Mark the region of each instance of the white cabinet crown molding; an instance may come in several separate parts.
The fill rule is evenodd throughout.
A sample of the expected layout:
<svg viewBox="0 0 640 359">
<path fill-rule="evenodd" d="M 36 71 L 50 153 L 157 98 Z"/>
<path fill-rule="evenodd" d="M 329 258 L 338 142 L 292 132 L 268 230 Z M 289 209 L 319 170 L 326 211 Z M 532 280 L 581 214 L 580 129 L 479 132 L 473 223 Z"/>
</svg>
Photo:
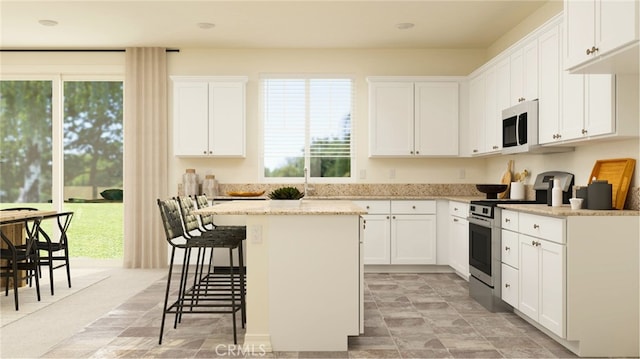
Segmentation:
<svg viewBox="0 0 640 359">
<path fill-rule="evenodd" d="M 188 81 L 199 82 L 205 81 L 226 82 L 241 82 L 248 83 L 248 76 L 199 76 L 177 75 L 171 75 L 170 78 L 173 81 L 190 82 Z"/>
</svg>

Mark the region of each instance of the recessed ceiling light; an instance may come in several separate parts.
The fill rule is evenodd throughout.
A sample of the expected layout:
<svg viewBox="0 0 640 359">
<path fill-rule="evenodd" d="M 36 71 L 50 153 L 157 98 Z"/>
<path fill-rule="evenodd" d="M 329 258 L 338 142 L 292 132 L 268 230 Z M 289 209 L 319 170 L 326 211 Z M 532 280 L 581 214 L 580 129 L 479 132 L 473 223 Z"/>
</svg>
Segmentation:
<svg viewBox="0 0 640 359">
<path fill-rule="evenodd" d="M 197 24 L 198 27 L 202 29 L 210 29 L 216 26 L 214 25 L 216 24 L 205 22 L 201 22 Z"/>
<path fill-rule="evenodd" d="M 54 26 L 58 25 L 58 22 L 54 20 L 42 19 L 44 20 L 39 20 L 38 23 L 44 26 Z"/>
<path fill-rule="evenodd" d="M 404 30 L 412 28 L 415 26 L 413 23 L 398 23 L 397 25 L 396 23 L 396 28 L 402 30 Z"/>
</svg>

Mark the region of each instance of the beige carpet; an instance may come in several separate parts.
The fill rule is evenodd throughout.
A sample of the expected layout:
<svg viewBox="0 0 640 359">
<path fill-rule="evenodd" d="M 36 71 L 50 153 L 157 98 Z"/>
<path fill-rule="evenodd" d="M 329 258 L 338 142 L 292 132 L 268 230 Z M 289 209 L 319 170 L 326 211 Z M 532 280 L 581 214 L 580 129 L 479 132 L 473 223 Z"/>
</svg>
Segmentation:
<svg viewBox="0 0 640 359">
<path fill-rule="evenodd" d="M 0 358 L 36 358 L 41 356 L 54 346 L 66 340 L 94 321 L 167 274 L 167 269 L 144 270 L 140 269 L 122 269 L 119 261 L 102 261 L 73 259 L 72 264 L 72 289 L 67 288 L 63 270 L 54 271 L 56 294 L 52 297 L 49 291 L 48 278 L 44 280 L 41 286 L 42 303 L 30 309 L 31 296 L 36 304 L 35 293 L 28 293 L 29 289 L 20 292 L 20 311 L 25 313 L 16 314 L 11 291 L 9 297 L 2 295 L 0 338 Z M 39 339 L 25 344 L 26 337 Z"/>
</svg>

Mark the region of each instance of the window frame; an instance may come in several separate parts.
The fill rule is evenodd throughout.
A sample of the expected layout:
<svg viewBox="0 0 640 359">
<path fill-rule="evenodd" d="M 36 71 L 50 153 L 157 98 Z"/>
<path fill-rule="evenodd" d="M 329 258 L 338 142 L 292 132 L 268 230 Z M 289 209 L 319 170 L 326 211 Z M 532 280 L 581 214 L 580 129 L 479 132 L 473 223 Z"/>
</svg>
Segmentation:
<svg viewBox="0 0 640 359">
<path fill-rule="evenodd" d="M 331 79 L 342 79 L 351 81 L 351 106 L 350 121 L 351 125 L 350 142 L 350 167 L 351 169 L 349 177 L 308 177 L 308 183 L 354 183 L 356 180 L 356 158 L 355 149 L 356 117 L 356 79 L 354 75 L 338 74 L 279 74 L 260 74 L 258 87 L 259 97 L 259 154 L 259 178 L 262 183 L 289 183 L 296 184 L 305 182 L 304 176 L 298 177 L 265 177 L 265 128 L 266 120 L 264 111 L 265 101 L 263 84 L 265 80 L 275 79 L 294 80 Z M 304 159 L 305 167 L 308 168 L 310 161 L 310 129 L 308 125 L 309 119 L 307 115 L 305 126 L 305 152 Z"/>
</svg>

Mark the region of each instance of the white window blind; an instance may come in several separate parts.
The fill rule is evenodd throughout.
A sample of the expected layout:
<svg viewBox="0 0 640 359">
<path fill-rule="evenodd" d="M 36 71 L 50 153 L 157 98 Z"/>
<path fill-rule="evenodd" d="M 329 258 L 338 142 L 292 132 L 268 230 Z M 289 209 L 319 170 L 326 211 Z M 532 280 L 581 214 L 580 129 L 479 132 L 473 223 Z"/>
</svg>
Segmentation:
<svg viewBox="0 0 640 359">
<path fill-rule="evenodd" d="M 351 173 L 352 142 L 353 128 L 351 119 L 353 106 L 353 79 L 344 78 L 262 78 L 262 95 L 264 127 L 264 169 L 265 177 L 301 177 L 305 168 L 310 168 L 310 177 L 349 177 Z"/>
</svg>

